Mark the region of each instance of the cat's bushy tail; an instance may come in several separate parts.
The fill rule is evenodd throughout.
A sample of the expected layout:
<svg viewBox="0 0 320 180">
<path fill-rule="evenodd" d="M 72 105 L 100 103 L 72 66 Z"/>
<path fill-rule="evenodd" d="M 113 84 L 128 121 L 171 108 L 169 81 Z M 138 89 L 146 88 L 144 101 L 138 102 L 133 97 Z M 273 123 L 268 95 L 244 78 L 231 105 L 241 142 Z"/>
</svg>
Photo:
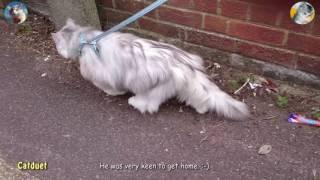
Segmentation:
<svg viewBox="0 0 320 180">
<path fill-rule="evenodd" d="M 215 111 L 219 115 L 224 116 L 231 119 L 238 120 L 242 120 L 249 116 L 249 112 L 248 107 L 244 103 L 237 100 L 233 98 L 229 95 L 221 90 L 212 82 L 208 78 L 202 71 L 195 70 L 195 72 L 187 76 L 186 81 L 187 79 L 187 87 L 180 90 L 179 97 L 180 100 L 186 102 L 187 105 L 190 105 L 195 108 L 198 113 L 205 113 L 209 111 Z"/>
</svg>

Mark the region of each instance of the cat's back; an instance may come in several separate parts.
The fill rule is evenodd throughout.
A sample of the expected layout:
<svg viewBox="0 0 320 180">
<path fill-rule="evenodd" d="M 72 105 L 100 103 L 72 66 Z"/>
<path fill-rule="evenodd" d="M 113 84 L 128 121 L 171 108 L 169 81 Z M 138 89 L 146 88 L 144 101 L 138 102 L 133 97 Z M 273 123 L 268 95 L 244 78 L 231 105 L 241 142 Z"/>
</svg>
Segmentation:
<svg viewBox="0 0 320 180">
<path fill-rule="evenodd" d="M 131 42 L 135 40 L 140 39 L 139 37 L 129 33 L 115 32 L 112 33 L 108 35 L 104 38 L 105 41 L 120 42 L 124 41 Z"/>
</svg>

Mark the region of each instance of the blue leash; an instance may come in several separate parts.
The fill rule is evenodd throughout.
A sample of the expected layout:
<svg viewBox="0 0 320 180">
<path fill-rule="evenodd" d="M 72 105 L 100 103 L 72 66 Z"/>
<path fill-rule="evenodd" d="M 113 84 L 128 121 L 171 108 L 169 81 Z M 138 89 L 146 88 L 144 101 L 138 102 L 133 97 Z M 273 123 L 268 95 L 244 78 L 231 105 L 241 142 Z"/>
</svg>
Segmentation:
<svg viewBox="0 0 320 180">
<path fill-rule="evenodd" d="M 105 32 L 97 36 L 90 40 L 89 41 L 85 40 L 84 35 L 83 33 L 80 33 L 80 43 L 79 50 L 80 56 L 82 50 L 85 45 L 90 45 L 96 53 L 98 56 L 99 54 L 99 50 L 97 46 L 98 41 L 103 38 L 103 37 L 121 29 L 125 27 L 131 23 L 137 20 L 148 13 L 157 8 L 169 0 L 157 0 L 157 1 L 151 4 L 142 10 L 138 12 L 132 16 L 127 19 L 123 21 L 119 24 L 111 28 Z"/>
</svg>

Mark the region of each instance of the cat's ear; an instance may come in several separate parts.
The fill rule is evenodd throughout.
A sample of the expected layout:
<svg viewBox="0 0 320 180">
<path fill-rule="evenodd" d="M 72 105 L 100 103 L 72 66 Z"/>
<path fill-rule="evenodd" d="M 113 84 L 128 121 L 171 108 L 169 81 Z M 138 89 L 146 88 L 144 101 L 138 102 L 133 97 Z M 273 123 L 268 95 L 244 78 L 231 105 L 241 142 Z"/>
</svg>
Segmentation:
<svg viewBox="0 0 320 180">
<path fill-rule="evenodd" d="M 58 43 L 60 39 L 60 35 L 59 37 L 58 33 L 51 33 L 52 38 L 56 44 L 57 43 Z"/>
<path fill-rule="evenodd" d="M 74 27 L 76 25 L 73 19 L 69 18 L 67 18 L 66 23 L 67 27 L 68 26 Z"/>
<path fill-rule="evenodd" d="M 56 41 L 57 37 L 56 39 L 56 33 L 51 33 L 51 36 L 54 41 Z"/>
</svg>

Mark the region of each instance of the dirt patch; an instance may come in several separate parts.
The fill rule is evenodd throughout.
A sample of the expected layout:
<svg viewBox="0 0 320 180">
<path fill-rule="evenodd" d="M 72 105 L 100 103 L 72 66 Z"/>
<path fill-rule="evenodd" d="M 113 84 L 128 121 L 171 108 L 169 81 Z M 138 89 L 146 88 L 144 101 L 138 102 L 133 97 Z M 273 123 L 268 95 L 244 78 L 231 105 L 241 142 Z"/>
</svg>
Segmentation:
<svg viewBox="0 0 320 180">
<path fill-rule="evenodd" d="M 66 82 L 76 81 L 79 74 L 79 69 L 78 71 L 79 63 L 72 61 L 63 59 L 57 52 L 53 41 L 51 37 L 51 33 L 55 31 L 54 25 L 47 16 L 42 15 L 32 11 L 29 15 L 27 20 L 24 24 L 16 26 L 15 39 L 17 43 L 14 43 L 22 49 L 27 49 L 32 51 L 38 54 L 36 61 L 35 69 L 42 73 L 40 74 L 43 76 L 47 76 L 50 78 L 58 78 L 59 82 L 64 83 L 62 82 L 68 83 Z"/>
</svg>

